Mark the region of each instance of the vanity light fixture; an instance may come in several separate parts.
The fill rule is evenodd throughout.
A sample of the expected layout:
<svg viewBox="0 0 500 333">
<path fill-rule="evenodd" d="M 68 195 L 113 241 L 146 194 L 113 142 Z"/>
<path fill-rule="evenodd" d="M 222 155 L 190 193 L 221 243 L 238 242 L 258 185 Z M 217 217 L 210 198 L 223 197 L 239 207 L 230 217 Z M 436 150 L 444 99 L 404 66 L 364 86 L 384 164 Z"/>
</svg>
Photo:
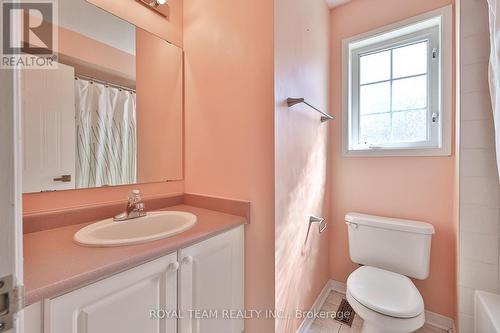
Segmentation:
<svg viewBox="0 0 500 333">
<path fill-rule="evenodd" d="M 165 5 L 167 1 L 165 0 L 137 0 L 140 2 L 154 8 L 158 7 L 162 5 Z"/>
<path fill-rule="evenodd" d="M 159 7 L 166 5 L 167 1 L 168 0 L 135 0 L 138 2 L 146 7 L 147 7 L 153 10 L 158 14 L 164 17 L 166 17 L 166 15 L 164 13 L 160 12 Z"/>
</svg>

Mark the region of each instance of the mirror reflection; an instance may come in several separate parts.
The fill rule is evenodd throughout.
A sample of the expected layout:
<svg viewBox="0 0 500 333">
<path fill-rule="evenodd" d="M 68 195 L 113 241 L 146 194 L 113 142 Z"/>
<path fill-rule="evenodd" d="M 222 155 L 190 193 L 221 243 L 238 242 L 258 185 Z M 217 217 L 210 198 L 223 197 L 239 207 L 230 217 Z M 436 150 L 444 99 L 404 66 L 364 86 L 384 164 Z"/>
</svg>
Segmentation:
<svg viewBox="0 0 500 333">
<path fill-rule="evenodd" d="M 58 65 L 56 69 L 27 69 L 22 72 L 23 172 L 23 189 L 24 193 L 143 183 L 182 179 L 182 107 L 182 57 L 182 50 L 164 40 L 88 3 L 84 0 L 66 0 L 59 2 L 58 35 Z"/>
</svg>

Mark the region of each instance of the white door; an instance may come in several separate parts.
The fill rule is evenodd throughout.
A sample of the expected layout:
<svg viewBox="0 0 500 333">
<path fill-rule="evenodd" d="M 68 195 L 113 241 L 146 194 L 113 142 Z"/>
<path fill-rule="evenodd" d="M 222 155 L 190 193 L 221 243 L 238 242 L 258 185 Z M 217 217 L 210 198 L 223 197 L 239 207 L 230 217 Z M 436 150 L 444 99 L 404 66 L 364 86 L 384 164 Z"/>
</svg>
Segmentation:
<svg viewBox="0 0 500 333">
<path fill-rule="evenodd" d="M 214 237 L 185 249 L 179 250 L 179 261 L 181 265 L 179 279 L 179 305 L 182 317 L 180 321 L 180 333 L 240 333 L 244 331 L 244 320 L 238 318 L 238 312 L 227 312 L 231 310 L 235 311 L 244 309 L 244 227 L 242 226 Z"/>
<path fill-rule="evenodd" d="M 18 141 L 19 135 L 19 114 L 18 103 L 14 102 L 18 99 L 16 86 L 19 82 L 18 73 L 11 70 L 0 70 L 0 203 L 0 328 L 0 332 L 22 332 L 22 318 L 16 315 L 12 319 L 10 315 L 15 313 L 16 299 L 14 293 L 10 293 L 10 297 L 7 301 L 7 293 L 12 290 L 11 287 L 23 285 L 22 266 L 22 227 L 20 170 Z"/>
<path fill-rule="evenodd" d="M 68 189 L 75 188 L 75 151 L 76 147 L 75 112 L 74 68 L 63 64 L 58 64 L 58 69 L 27 69 L 22 71 L 22 90 L 23 158 L 23 193 Z"/>
<path fill-rule="evenodd" d="M 177 252 L 169 255 L 118 274 L 98 282 L 45 302 L 44 310 L 45 314 L 44 318 L 45 333 L 177 333 L 177 317 L 171 314 L 177 313 Z"/>
</svg>

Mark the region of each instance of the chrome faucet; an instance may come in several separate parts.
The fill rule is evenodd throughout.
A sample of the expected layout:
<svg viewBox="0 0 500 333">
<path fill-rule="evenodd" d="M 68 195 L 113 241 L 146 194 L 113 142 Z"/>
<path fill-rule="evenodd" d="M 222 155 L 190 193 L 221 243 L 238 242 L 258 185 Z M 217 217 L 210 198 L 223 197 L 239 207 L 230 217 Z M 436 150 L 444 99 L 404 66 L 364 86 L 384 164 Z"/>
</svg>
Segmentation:
<svg viewBox="0 0 500 333">
<path fill-rule="evenodd" d="M 141 200 L 140 190 L 132 190 L 129 194 L 127 206 L 126 211 L 120 214 L 116 215 L 113 219 L 115 221 L 123 221 L 132 219 L 146 216 L 145 207 L 145 203 Z"/>
</svg>

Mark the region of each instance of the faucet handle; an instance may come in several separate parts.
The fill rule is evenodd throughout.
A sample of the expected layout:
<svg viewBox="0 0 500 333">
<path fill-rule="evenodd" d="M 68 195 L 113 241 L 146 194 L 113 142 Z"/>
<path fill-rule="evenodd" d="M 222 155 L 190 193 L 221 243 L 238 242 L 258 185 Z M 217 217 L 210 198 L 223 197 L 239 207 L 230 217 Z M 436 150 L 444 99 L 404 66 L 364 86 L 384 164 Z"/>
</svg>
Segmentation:
<svg viewBox="0 0 500 333">
<path fill-rule="evenodd" d="M 141 194 L 140 190 L 136 189 L 133 189 L 129 194 L 128 200 L 130 204 L 133 204 L 141 201 Z"/>
</svg>

